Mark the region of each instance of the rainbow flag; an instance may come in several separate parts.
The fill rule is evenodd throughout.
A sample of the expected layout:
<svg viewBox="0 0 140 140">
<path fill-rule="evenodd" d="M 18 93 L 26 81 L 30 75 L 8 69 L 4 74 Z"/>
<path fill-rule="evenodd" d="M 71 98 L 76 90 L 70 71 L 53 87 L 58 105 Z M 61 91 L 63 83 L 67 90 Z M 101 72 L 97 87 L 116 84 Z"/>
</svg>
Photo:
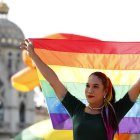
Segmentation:
<svg viewBox="0 0 140 140">
<path fill-rule="evenodd" d="M 33 43 L 35 48 L 36 53 L 40 56 L 41 59 L 55 71 L 59 78 L 71 93 L 78 98 L 83 102 L 87 104 L 85 97 L 84 91 L 88 76 L 95 71 L 100 71 L 105 73 L 111 79 L 115 89 L 116 93 L 116 99 L 118 100 L 124 96 L 132 85 L 137 81 L 140 76 L 140 42 L 118 42 L 102 41 L 90 38 L 80 36 L 75 38 L 72 34 L 70 38 L 65 38 L 51 39 L 46 38 L 30 39 Z M 54 129 L 63 129 L 72 130 L 72 122 L 70 117 L 68 113 L 56 96 L 53 90 L 48 82 L 44 78 L 38 70 L 38 74 L 39 78 L 43 91 L 46 101 L 48 109 Z M 140 100 L 139 97 L 135 104 L 122 120 L 119 125 L 120 133 L 127 133 L 131 134 L 135 133 L 136 134 L 140 133 Z"/>
</svg>

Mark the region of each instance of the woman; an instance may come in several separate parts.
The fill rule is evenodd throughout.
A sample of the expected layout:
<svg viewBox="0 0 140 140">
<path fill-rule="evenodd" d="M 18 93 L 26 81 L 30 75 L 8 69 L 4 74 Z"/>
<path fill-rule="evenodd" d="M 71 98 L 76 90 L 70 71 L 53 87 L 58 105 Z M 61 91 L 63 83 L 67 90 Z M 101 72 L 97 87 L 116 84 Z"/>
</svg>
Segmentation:
<svg viewBox="0 0 140 140">
<path fill-rule="evenodd" d="M 120 121 L 133 105 L 137 98 L 140 92 L 140 80 L 137 81 L 135 85 L 131 87 L 131 88 L 124 97 L 117 102 L 115 104 L 115 93 L 111 82 L 109 78 L 104 74 L 100 72 L 95 72 L 91 74 L 88 78 L 88 81 L 86 85 L 85 92 L 86 97 L 89 104 L 88 106 L 87 106 L 80 101 L 69 93 L 69 92 L 59 79 L 52 69 L 42 62 L 40 58 L 38 56 L 34 51 L 33 44 L 27 40 L 26 39 L 23 43 L 22 41 L 20 48 L 26 50 L 35 63 L 38 68 L 43 75 L 50 84 L 54 90 L 57 96 L 69 113 L 72 119 L 73 123 L 73 128 L 74 140 L 94 140 L 92 139 L 101 140 L 113 140 L 114 134 L 114 133 L 118 131 L 118 124 Z"/>
</svg>

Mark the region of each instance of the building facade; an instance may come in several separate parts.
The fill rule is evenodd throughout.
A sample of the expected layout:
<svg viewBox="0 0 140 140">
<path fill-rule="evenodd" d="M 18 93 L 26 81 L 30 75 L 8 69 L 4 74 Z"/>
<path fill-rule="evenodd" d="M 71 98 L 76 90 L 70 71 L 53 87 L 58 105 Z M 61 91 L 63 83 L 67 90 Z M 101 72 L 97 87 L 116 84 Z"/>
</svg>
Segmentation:
<svg viewBox="0 0 140 140">
<path fill-rule="evenodd" d="M 19 49 L 19 45 L 22 40 L 23 42 L 24 36 L 24 35 L 21 29 L 14 23 L 9 20 L 8 20 L 7 16 L 9 8 L 8 7 L 5 3 L 1 2 L 0 3 L 0 140 L 8 140 L 23 129 L 29 126 L 34 123 L 35 115 L 33 97 L 33 93 L 21 93 L 12 88 L 10 79 L 12 75 L 20 70 L 24 67 L 25 67 L 22 61 L 21 50 Z"/>
</svg>

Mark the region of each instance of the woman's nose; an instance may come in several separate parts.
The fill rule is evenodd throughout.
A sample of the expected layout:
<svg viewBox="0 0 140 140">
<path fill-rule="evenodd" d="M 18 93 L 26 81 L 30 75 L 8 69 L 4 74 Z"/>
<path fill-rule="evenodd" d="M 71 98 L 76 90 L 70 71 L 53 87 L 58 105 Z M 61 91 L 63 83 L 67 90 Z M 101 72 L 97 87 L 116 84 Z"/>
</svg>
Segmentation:
<svg viewBox="0 0 140 140">
<path fill-rule="evenodd" d="M 88 93 L 93 93 L 93 89 L 91 88 L 89 88 L 88 91 Z"/>
</svg>

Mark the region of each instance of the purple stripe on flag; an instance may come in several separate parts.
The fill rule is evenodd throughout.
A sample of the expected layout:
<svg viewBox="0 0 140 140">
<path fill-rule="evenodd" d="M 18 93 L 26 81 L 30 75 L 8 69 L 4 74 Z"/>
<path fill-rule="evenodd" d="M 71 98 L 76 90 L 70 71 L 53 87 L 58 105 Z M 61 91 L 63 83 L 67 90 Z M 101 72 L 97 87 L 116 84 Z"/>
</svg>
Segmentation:
<svg viewBox="0 0 140 140">
<path fill-rule="evenodd" d="M 119 126 L 119 133 L 123 133 L 138 134 L 140 133 L 140 118 L 138 117 L 124 117 L 120 123 Z M 67 114 L 59 114 L 51 113 L 50 116 L 53 123 L 53 128 L 56 129 L 63 130 L 61 129 L 71 130 L 72 128 L 72 121 L 69 115 Z"/>
<path fill-rule="evenodd" d="M 62 114 L 50 113 L 51 121 L 52 119 L 52 124 L 54 129 L 60 129 L 58 130 L 62 129 L 71 130 L 72 128 L 72 121 L 69 115 L 67 114 Z"/>
<path fill-rule="evenodd" d="M 139 134 L 140 132 L 140 118 L 138 117 L 124 117 L 121 121 L 119 125 L 119 132 L 122 133 L 128 133 Z"/>
</svg>

